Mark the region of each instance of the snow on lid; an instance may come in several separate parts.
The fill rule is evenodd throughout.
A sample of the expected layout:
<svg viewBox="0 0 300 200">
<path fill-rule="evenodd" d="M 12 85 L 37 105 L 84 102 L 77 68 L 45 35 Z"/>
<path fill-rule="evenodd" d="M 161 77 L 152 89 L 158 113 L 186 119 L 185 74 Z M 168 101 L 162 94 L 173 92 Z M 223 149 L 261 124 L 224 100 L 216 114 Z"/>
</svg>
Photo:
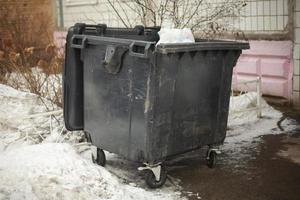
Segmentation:
<svg viewBox="0 0 300 200">
<path fill-rule="evenodd" d="M 160 44 L 161 43 L 195 43 L 195 40 L 191 30 L 187 28 L 181 29 L 174 29 L 162 28 L 158 33 L 160 37 L 160 39 L 156 45 Z"/>
</svg>

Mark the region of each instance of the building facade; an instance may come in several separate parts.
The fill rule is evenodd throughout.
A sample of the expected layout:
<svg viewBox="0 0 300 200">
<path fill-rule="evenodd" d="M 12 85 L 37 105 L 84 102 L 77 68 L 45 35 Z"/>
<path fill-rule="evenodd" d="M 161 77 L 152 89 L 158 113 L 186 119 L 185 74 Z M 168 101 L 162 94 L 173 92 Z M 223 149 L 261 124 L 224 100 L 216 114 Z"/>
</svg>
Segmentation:
<svg viewBox="0 0 300 200">
<path fill-rule="evenodd" d="M 233 81 L 240 81 L 253 79 L 259 75 L 262 80 L 262 90 L 265 95 L 281 97 L 292 103 L 300 109 L 300 92 L 299 88 L 300 84 L 299 74 L 300 40 L 300 0 L 245 0 L 245 5 L 241 10 L 238 17 L 227 16 L 221 19 L 229 26 L 228 30 L 241 30 L 245 36 L 249 39 L 251 49 L 244 52 L 240 58 L 234 71 Z M 56 0 L 56 7 L 57 25 L 60 29 L 64 30 L 77 22 L 91 23 L 93 24 L 102 23 L 115 27 L 123 27 L 124 23 L 119 17 L 127 19 L 133 24 L 141 24 L 140 18 L 131 8 L 132 1 L 128 0 Z M 224 0 L 213 0 L 208 2 L 212 8 L 221 4 Z M 210 10 L 206 8 L 202 10 L 201 15 L 206 15 Z M 249 86 L 248 90 L 253 90 L 252 86 Z"/>
</svg>

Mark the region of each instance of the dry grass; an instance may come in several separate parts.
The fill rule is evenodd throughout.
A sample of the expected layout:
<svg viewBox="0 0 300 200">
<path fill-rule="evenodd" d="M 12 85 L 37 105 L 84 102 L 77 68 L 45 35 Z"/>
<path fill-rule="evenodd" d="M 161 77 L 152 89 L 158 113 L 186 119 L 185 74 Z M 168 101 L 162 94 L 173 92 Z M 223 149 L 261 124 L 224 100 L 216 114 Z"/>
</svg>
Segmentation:
<svg viewBox="0 0 300 200">
<path fill-rule="evenodd" d="M 62 95 L 61 84 L 61 68 L 63 61 L 63 55 L 60 55 L 57 50 L 53 51 L 50 54 L 48 51 L 49 47 L 53 48 L 53 45 L 49 45 L 43 49 L 36 49 L 33 47 L 23 49 L 23 55 L 25 55 L 22 60 L 20 54 L 12 51 L 6 53 L 4 59 L 0 60 L 1 73 L 1 77 L 0 82 L 11 86 L 15 88 L 31 92 L 48 99 L 55 104 L 62 107 L 62 103 L 61 99 Z"/>
</svg>

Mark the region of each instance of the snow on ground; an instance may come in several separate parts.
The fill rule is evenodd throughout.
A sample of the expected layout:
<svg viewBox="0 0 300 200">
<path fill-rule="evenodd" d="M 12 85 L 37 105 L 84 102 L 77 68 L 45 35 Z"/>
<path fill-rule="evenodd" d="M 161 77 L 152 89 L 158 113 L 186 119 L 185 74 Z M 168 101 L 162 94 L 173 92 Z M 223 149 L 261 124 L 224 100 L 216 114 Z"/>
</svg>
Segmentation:
<svg viewBox="0 0 300 200">
<path fill-rule="evenodd" d="M 62 131 L 62 114 L 56 117 L 60 123 L 53 119 L 43 116 L 31 119 L 25 119 L 21 117 L 33 114 L 47 111 L 45 105 L 50 104 L 47 100 L 41 99 L 36 95 L 25 92 L 21 92 L 10 87 L 0 84 L 0 192 L 0 199 L 111 199 L 115 200 L 122 199 L 146 199 L 180 199 L 180 193 L 171 183 L 167 183 L 165 188 L 153 191 L 146 189 L 146 186 L 138 187 L 137 184 L 144 184 L 141 177 L 138 176 L 137 168 L 135 166 L 113 154 L 107 154 L 108 165 L 115 164 L 114 168 L 108 166 L 109 170 L 93 163 L 91 157 L 91 149 L 89 144 L 79 142 L 82 137 L 82 132 L 72 132 Z M 53 129 L 50 135 L 50 120 L 52 123 Z"/>
<path fill-rule="evenodd" d="M 259 136 L 270 134 L 276 134 L 285 133 L 294 130 L 298 126 L 294 120 L 290 119 L 284 119 L 281 124 L 281 125 L 284 130 L 280 130 L 277 123 L 282 117 L 282 113 L 276 110 L 270 106 L 262 99 L 262 117 L 258 118 L 255 110 L 248 111 L 244 112 L 239 111 L 247 109 L 254 108 L 256 104 L 257 94 L 254 92 L 250 92 L 240 96 L 231 97 L 230 104 L 230 113 L 228 119 L 228 129 L 226 138 L 225 143 L 233 145 L 244 143 L 243 145 L 252 141 Z"/>
<path fill-rule="evenodd" d="M 7 86 L 1 85 L 0 90 L 0 133 L 0 150 L 14 146 L 24 145 L 24 139 L 31 138 L 31 140 L 26 140 L 25 143 L 30 143 L 35 142 L 32 140 L 37 140 L 36 142 L 42 139 L 43 135 L 48 133 L 47 129 L 49 128 L 48 117 L 45 121 L 45 118 L 35 118 L 31 120 L 22 119 L 21 117 L 28 115 L 47 111 L 45 104 L 49 104 L 49 102 L 44 102 L 36 95 L 29 93 L 17 91 L 12 88 Z"/>
<path fill-rule="evenodd" d="M 24 74 L 15 72 L 9 73 L 6 74 L 7 85 L 14 86 L 12 87 L 17 88 L 22 91 L 29 92 L 31 87 L 32 82 L 36 84 L 41 87 L 37 88 L 41 95 L 42 96 L 47 98 L 48 99 L 54 99 L 55 95 L 60 95 L 58 91 L 58 88 L 60 88 L 62 83 L 62 75 L 60 74 L 52 74 L 48 75 L 44 73 L 43 74 L 43 70 L 37 67 L 33 67 L 35 68 L 31 68 L 31 72 L 30 76 L 24 76 Z M 49 108 L 54 109 L 50 103 Z"/>
<path fill-rule="evenodd" d="M 225 155 L 224 158 L 224 162 L 233 165 L 237 168 L 244 166 L 248 161 L 255 158 L 255 155 L 248 150 L 251 149 L 257 152 L 258 143 L 262 142 L 261 141 L 261 136 L 271 134 L 281 134 L 286 133 L 288 134 L 299 127 L 299 125 L 295 120 L 288 118 L 283 117 L 282 113 L 270 106 L 262 98 L 262 117 L 258 119 L 257 115 L 256 110 L 247 111 L 245 112 L 239 112 L 242 110 L 254 108 L 256 104 L 257 93 L 253 92 L 250 92 L 240 96 L 231 97 L 230 104 L 230 113 L 228 119 L 228 126 L 227 135 L 224 144 L 221 148 Z M 278 127 L 278 122 L 281 121 L 280 125 L 283 130 Z"/>
<path fill-rule="evenodd" d="M 30 119 L 21 117 L 47 111 L 46 106 L 49 102 L 33 94 L 18 91 L 4 85 L 0 85 L 0 199 L 181 199 L 180 187 L 176 186 L 179 180 L 170 178 L 162 189 L 149 190 L 145 185 L 142 175 L 137 172 L 138 165 L 125 160 L 118 156 L 107 152 L 107 164 L 106 169 L 92 163 L 91 154 L 94 149 L 89 143 L 79 143 L 83 137 L 82 132 L 70 132 L 63 130 L 62 115 L 60 114 L 51 120 L 46 115 Z M 282 121 L 283 132 L 276 125 L 282 114 L 269 106 L 263 100 L 263 117 L 259 119 L 256 116 L 256 111 L 238 112 L 234 111 L 254 107 L 257 93 L 249 93 L 241 96 L 232 98 L 230 108 L 231 112 L 229 116 L 227 137 L 223 147 L 224 151 L 233 151 L 239 156 L 243 155 L 241 152 L 245 146 L 251 145 L 253 140 L 257 140 L 258 136 L 266 134 L 276 134 L 286 132 L 295 128 L 292 120 L 288 119 Z M 52 123 L 53 131 L 49 130 Z"/>
<path fill-rule="evenodd" d="M 144 190 L 144 189 L 120 183 L 119 179 L 103 168 L 94 164 L 89 160 L 83 159 L 70 144 L 62 143 L 47 143 L 25 146 L 1 153 L 0 156 L 1 161 L 0 166 L 0 175 L 1 183 L 0 190 L 2 194 L 2 198 L 21 199 L 111 199 L 117 200 L 122 199 L 172 199 L 176 196 L 171 193 L 167 194 L 163 194 L 159 192 L 153 192 Z"/>
</svg>

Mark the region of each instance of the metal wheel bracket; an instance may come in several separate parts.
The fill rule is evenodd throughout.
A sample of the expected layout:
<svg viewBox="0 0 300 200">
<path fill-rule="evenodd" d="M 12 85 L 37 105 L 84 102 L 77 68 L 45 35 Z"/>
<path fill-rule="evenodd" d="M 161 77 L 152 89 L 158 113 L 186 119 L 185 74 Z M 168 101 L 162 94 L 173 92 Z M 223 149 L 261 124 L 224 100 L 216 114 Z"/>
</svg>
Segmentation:
<svg viewBox="0 0 300 200">
<path fill-rule="evenodd" d="M 156 181 L 160 181 L 161 169 L 161 163 L 156 163 L 158 164 L 151 165 L 147 163 L 144 163 L 145 166 L 139 167 L 138 168 L 139 171 L 146 170 L 151 170 L 153 173 L 155 177 Z"/>
<path fill-rule="evenodd" d="M 210 148 L 208 151 L 206 159 L 209 160 L 209 156 L 211 152 L 215 152 L 217 155 L 221 154 L 221 152 L 219 148 Z"/>
</svg>

